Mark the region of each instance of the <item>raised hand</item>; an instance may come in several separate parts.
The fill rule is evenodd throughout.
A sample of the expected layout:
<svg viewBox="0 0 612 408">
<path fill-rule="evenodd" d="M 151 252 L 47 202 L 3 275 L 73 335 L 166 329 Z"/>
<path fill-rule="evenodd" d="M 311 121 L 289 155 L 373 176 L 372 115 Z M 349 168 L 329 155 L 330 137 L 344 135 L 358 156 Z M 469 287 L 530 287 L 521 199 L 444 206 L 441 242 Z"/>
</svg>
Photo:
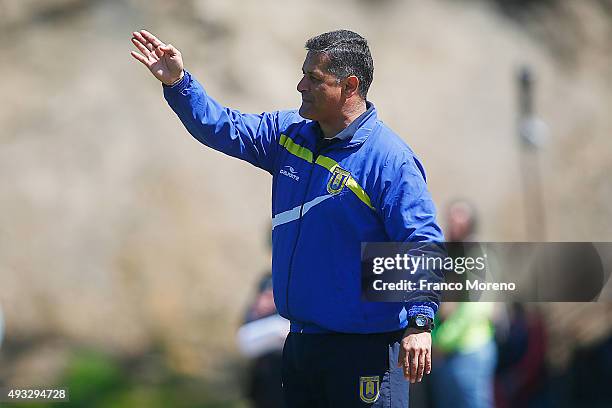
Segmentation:
<svg viewBox="0 0 612 408">
<path fill-rule="evenodd" d="M 145 30 L 137 32 L 133 32 L 132 42 L 137 48 L 141 52 L 131 51 L 131 55 L 137 60 L 147 67 L 150 71 L 158 80 L 167 85 L 171 85 L 179 81 L 184 76 L 182 55 L 177 49 L 170 44 L 165 44 L 152 34 Z"/>
</svg>

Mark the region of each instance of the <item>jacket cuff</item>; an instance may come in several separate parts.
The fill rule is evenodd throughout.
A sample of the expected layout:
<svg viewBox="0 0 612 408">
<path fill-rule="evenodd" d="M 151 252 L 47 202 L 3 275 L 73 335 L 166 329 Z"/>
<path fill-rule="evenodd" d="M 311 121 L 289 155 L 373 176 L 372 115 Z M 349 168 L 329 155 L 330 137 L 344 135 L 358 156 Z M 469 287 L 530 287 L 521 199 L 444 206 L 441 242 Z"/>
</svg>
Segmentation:
<svg viewBox="0 0 612 408">
<path fill-rule="evenodd" d="M 432 302 L 419 302 L 417 303 L 411 303 L 409 307 L 407 312 L 407 316 L 408 320 L 417 315 L 418 314 L 422 314 L 428 317 L 433 320 L 437 311 L 438 307 L 436 303 Z"/>
<path fill-rule="evenodd" d="M 186 70 L 183 70 L 184 74 L 182 79 L 178 82 L 172 85 L 167 85 L 162 83 L 162 88 L 163 86 L 164 93 L 169 92 L 175 93 L 174 92 L 180 93 L 187 88 L 189 84 L 191 81 L 191 77 L 190 73 Z"/>
</svg>

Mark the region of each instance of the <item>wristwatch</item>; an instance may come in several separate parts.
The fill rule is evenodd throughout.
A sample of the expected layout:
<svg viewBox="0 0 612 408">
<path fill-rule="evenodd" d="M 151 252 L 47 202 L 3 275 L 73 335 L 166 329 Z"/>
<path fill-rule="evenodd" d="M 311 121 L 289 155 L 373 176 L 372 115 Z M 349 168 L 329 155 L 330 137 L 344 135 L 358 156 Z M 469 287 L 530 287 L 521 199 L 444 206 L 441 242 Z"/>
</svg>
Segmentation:
<svg viewBox="0 0 612 408">
<path fill-rule="evenodd" d="M 423 314 L 417 314 L 410 318 L 408 327 L 422 330 L 426 331 L 431 332 L 435 326 L 433 321 L 434 320 Z"/>
</svg>

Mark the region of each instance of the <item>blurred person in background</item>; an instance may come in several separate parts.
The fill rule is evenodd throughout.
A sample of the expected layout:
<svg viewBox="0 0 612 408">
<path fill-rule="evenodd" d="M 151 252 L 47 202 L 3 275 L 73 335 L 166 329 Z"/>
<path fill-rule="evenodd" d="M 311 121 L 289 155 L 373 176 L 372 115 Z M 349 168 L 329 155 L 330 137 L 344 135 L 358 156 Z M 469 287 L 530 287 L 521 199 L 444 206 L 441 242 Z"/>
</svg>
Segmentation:
<svg viewBox="0 0 612 408">
<path fill-rule="evenodd" d="M 273 284 L 271 272 L 267 271 L 258 283 L 254 300 L 248 305 L 243 324 L 238 332 L 237 338 L 239 347 L 242 354 L 251 360 L 247 378 L 246 393 L 255 408 L 284 408 L 282 389 L 282 351 L 284 342 L 290 329 L 289 322 L 278 314 L 273 297 Z M 268 240 L 270 246 L 272 241 Z"/>
<path fill-rule="evenodd" d="M 449 204 L 447 208 L 446 220 L 447 224 L 446 235 L 448 242 L 452 242 L 456 243 L 463 242 L 476 242 L 476 232 L 478 224 L 476 210 L 472 203 L 463 199 L 457 199 Z"/>
<path fill-rule="evenodd" d="M 431 376 L 431 397 L 436 408 L 489 408 L 494 406 L 494 377 L 497 351 L 494 339 L 494 326 L 492 321 L 495 310 L 495 303 L 474 301 L 472 302 L 443 302 L 436 319 L 437 323 L 432 335 L 433 345 L 436 355 L 435 363 L 436 367 Z M 449 205 L 447 211 L 447 238 L 450 243 L 475 242 L 477 219 L 476 212 L 472 204 L 464 200 L 456 200 Z M 455 247 L 451 244 L 449 248 L 449 256 L 466 256 L 470 253 L 453 253 L 452 247 L 461 252 L 461 245 Z"/>
<path fill-rule="evenodd" d="M 496 404 L 498 408 L 555 406 L 547 402 L 548 398 L 546 387 L 548 380 L 546 365 L 547 339 L 544 321 L 538 310 L 533 307 L 529 308 L 519 303 L 513 303 L 509 308 L 509 326 L 508 335 L 498 340 L 498 365 L 496 371 L 495 392 Z"/>
<path fill-rule="evenodd" d="M 2 346 L 3 339 L 4 333 L 4 322 L 2 309 L 0 306 L 0 349 Z"/>
<path fill-rule="evenodd" d="M 373 62 L 366 39 L 353 32 L 341 30 L 325 33 L 310 39 L 306 44 L 307 54 L 302 68 L 303 76 L 296 87 L 303 100 L 299 110 L 245 114 L 218 104 L 183 66 L 182 54 L 145 30 L 133 33 L 132 41 L 139 52 L 132 51 L 132 56 L 146 66 L 162 84 L 165 98 L 191 134 L 205 145 L 264 169 L 273 176 L 272 202 L 274 298 L 280 314 L 291 321 L 291 331 L 284 345 L 283 358 L 283 389 L 287 405 L 291 407 L 349 407 L 370 404 L 375 407 L 406 407 L 408 403 L 408 381 L 416 382 L 431 371 L 431 329 L 438 306 L 438 294 L 432 290 L 410 293 L 406 303 L 361 302 L 360 288 L 361 242 L 443 242 L 443 236 L 435 218 L 435 207 L 427 188 L 423 166 L 403 140 L 378 120 L 376 108 L 366 97 L 373 78 Z"/>
<path fill-rule="evenodd" d="M 568 370 L 568 386 L 564 393 L 576 405 L 581 404 L 584 406 L 601 408 L 612 406 L 612 331 L 605 338 L 592 344 L 586 346 L 578 347 L 574 352 Z"/>
<path fill-rule="evenodd" d="M 238 343 L 242 354 L 251 359 L 247 382 L 247 395 L 255 408 L 284 408 L 282 388 L 282 349 L 290 327 L 289 321 L 281 317 L 277 312 L 273 298 L 272 278 L 271 274 L 266 274 L 261 280 L 254 300 L 247 311 L 244 323 L 238 331 Z"/>
</svg>

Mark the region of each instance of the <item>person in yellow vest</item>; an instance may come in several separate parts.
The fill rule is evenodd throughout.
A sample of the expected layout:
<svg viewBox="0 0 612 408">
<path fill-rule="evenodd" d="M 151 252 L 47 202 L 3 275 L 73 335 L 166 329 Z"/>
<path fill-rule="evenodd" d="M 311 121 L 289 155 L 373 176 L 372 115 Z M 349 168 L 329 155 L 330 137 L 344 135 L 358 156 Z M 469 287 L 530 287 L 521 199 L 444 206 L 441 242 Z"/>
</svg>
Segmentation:
<svg viewBox="0 0 612 408">
<path fill-rule="evenodd" d="M 494 406 L 493 386 L 497 355 L 497 351 L 494 339 L 494 326 L 492 321 L 496 304 L 483 302 L 470 302 L 460 303 L 446 302 L 441 304 L 432 335 L 432 342 L 436 352 L 436 370 L 432 370 L 431 383 L 432 391 L 431 395 L 435 408 L 488 408 Z M 454 202 L 448 207 L 447 218 L 447 238 L 451 242 L 475 241 L 474 236 L 476 225 L 476 213 L 472 205 L 466 201 L 460 200 Z"/>
</svg>

